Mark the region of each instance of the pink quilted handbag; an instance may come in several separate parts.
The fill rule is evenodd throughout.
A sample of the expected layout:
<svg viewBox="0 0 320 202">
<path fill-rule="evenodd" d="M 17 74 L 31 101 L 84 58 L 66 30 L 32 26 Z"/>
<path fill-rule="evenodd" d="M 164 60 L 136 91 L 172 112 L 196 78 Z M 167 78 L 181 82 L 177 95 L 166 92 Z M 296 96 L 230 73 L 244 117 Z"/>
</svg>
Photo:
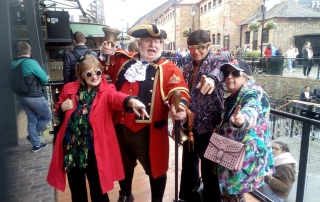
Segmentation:
<svg viewBox="0 0 320 202">
<path fill-rule="evenodd" d="M 209 145 L 208 146 L 205 152 L 204 157 L 225 167 L 229 169 L 234 171 L 238 171 L 241 170 L 243 164 L 245 153 L 245 145 L 236 141 L 230 139 L 222 136 L 216 133 L 213 133 L 210 139 Z"/>
</svg>

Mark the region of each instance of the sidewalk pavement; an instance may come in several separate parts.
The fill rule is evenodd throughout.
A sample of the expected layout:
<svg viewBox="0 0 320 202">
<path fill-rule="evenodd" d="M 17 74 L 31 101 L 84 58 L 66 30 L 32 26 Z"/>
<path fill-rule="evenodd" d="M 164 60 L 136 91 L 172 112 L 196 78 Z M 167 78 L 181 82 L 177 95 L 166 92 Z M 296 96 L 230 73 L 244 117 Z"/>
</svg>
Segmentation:
<svg viewBox="0 0 320 202">
<path fill-rule="evenodd" d="M 4 159 L 5 175 L 6 188 L 5 189 L 5 194 L 0 201 L 3 202 L 55 202 L 55 190 L 46 182 L 46 178 L 50 161 L 52 154 L 52 135 L 46 135 L 44 136 L 40 136 L 41 142 L 48 143 L 48 147 L 45 148 L 36 153 L 31 151 L 32 145 L 24 138 L 23 140 L 19 141 L 19 145 L 5 150 L 3 154 Z"/>
<path fill-rule="evenodd" d="M 286 77 L 293 77 L 302 78 L 306 78 L 303 74 L 303 67 L 301 65 L 297 65 L 296 69 L 295 67 L 295 72 L 290 72 L 286 71 L 286 65 L 284 65 L 283 68 L 283 75 L 281 76 Z M 314 65 L 311 70 L 309 74 L 309 78 L 308 79 L 314 80 L 318 78 L 318 66 L 316 65 Z M 320 78 L 320 75 L 319 76 Z"/>
</svg>

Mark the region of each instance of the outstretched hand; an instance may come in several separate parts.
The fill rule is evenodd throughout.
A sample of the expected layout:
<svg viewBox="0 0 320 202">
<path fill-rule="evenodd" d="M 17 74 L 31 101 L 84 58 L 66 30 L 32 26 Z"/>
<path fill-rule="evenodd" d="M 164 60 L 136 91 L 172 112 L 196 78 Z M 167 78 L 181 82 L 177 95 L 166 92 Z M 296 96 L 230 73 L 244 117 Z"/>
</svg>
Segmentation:
<svg viewBox="0 0 320 202">
<path fill-rule="evenodd" d="M 234 114 L 231 115 L 230 119 L 231 123 L 237 126 L 237 127 L 241 127 L 244 123 L 244 118 L 240 111 L 241 109 L 241 105 L 240 106 L 239 104 L 235 110 Z"/>
<path fill-rule="evenodd" d="M 129 101 L 129 105 L 131 105 L 135 114 L 143 119 L 146 117 L 149 118 L 149 116 L 145 109 L 146 108 L 144 104 L 138 100 L 136 99 L 130 99 Z"/>
<path fill-rule="evenodd" d="M 200 91 L 203 95 L 207 94 L 211 94 L 215 88 L 214 80 L 210 78 L 208 78 L 204 75 L 202 75 L 200 81 L 196 87 L 198 89 L 200 89 Z"/>
</svg>

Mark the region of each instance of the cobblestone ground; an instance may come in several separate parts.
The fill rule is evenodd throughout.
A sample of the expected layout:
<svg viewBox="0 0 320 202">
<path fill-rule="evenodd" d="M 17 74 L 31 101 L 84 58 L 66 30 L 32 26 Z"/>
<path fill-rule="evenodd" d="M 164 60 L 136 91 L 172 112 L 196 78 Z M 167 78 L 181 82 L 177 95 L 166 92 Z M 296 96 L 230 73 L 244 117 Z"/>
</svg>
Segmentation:
<svg viewBox="0 0 320 202">
<path fill-rule="evenodd" d="M 32 147 L 30 143 L 26 139 L 25 142 L 20 145 L 13 147 L 9 149 L 4 152 L 6 173 L 7 173 L 6 178 L 7 185 L 6 190 L 7 190 L 4 202 L 51 202 L 55 201 L 55 192 L 53 188 L 46 182 L 46 178 L 50 161 L 52 154 L 52 143 L 49 141 L 43 141 L 48 143 L 48 147 L 43 149 L 36 153 L 31 151 Z M 41 139 L 53 139 L 44 137 L 46 138 L 41 137 Z"/>
</svg>

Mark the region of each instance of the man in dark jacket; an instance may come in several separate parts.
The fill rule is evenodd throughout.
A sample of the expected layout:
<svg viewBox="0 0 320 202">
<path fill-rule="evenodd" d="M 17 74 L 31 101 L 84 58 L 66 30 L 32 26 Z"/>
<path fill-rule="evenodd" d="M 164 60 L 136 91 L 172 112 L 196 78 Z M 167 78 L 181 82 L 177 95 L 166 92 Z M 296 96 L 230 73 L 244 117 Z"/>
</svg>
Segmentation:
<svg viewBox="0 0 320 202">
<path fill-rule="evenodd" d="M 52 117 L 49 107 L 49 103 L 45 97 L 45 85 L 48 81 L 48 76 L 37 61 L 30 58 L 31 54 L 31 48 L 29 44 L 25 42 L 18 42 L 17 47 L 18 60 L 13 61 L 11 69 L 17 68 L 20 64 L 23 71 L 23 77 L 26 84 L 30 87 L 29 92 L 21 94 L 17 94 L 17 99 L 19 103 L 25 111 L 28 121 L 28 133 L 27 140 L 30 141 L 33 146 L 32 151 L 37 152 L 42 149 L 48 146 L 46 143 L 41 143 L 39 137 L 40 132 L 45 129 L 47 125 L 50 121 Z"/>
<path fill-rule="evenodd" d="M 77 61 L 80 56 L 80 55 L 84 55 L 89 54 L 94 56 L 97 57 L 97 53 L 94 52 L 88 49 L 85 45 L 86 39 L 85 40 L 85 35 L 81 32 L 78 31 L 73 34 L 73 41 L 75 45 L 73 50 L 66 54 L 65 58 L 63 62 L 63 75 L 65 83 L 72 82 L 76 80 L 75 69 L 77 62 Z"/>
</svg>

